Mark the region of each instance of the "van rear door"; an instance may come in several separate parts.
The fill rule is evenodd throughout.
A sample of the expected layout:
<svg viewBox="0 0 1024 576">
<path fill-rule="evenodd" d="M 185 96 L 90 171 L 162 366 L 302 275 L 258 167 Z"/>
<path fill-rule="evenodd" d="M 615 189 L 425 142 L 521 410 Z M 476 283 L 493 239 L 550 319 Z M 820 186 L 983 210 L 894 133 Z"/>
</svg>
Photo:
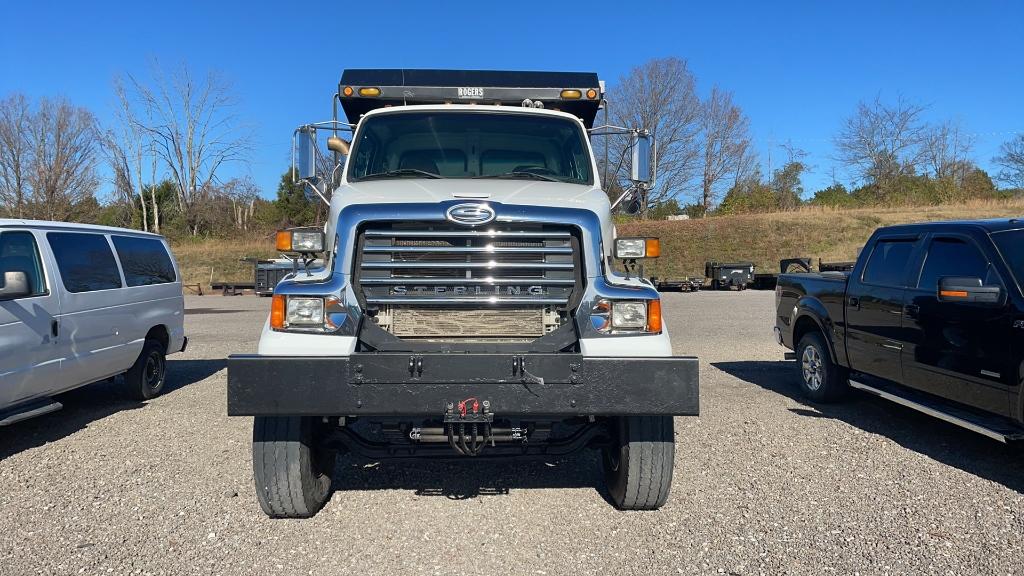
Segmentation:
<svg viewBox="0 0 1024 576">
<path fill-rule="evenodd" d="M 44 254 L 40 251 L 41 237 L 31 230 L 0 228 L 0 283 L 6 271 L 21 271 L 27 274 L 31 291 L 29 295 L 0 301 L 0 397 L 0 409 L 47 394 L 52 384 L 60 378 L 62 350 L 58 338 L 59 330 L 58 319 L 60 310 L 59 291 L 55 289 L 55 278 L 46 270 Z"/>
</svg>

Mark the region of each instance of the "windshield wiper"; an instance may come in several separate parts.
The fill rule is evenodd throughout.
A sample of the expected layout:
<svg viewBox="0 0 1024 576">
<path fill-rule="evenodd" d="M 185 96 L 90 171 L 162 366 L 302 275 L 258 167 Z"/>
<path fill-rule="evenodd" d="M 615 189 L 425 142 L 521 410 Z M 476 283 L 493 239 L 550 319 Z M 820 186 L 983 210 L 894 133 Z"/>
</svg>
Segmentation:
<svg viewBox="0 0 1024 576">
<path fill-rule="evenodd" d="M 381 179 L 394 177 L 415 176 L 438 179 L 442 177 L 438 174 L 423 170 L 411 168 L 403 168 L 401 169 L 389 170 L 384 172 L 374 173 L 359 178 L 355 181 L 361 181 L 375 179 Z"/>
<path fill-rule="evenodd" d="M 475 176 L 474 179 L 478 179 L 493 178 L 497 179 L 504 178 L 529 178 L 554 182 L 565 182 L 562 180 L 554 177 L 527 171 L 512 171 L 512 172 L 490 175 Z"/>
</svg>

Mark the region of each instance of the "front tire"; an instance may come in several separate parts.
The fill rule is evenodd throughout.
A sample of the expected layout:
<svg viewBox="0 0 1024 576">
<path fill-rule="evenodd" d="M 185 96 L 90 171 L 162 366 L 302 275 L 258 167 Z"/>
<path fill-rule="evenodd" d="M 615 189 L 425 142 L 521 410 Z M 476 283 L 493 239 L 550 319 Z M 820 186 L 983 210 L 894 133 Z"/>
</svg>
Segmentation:
<svg viewBox="0 0 1024 576">
<path fill-rule="evenodd" d="M 847 374 L 845 370 L 832 362 L 829 350 L 821 334 L 817 332 L 810 332 L 802 337 L 797 348 L 797 361 L 801 393 L 811 401 L 825 403 L 838 401 L 844 397 L 848 390 Z"/>
<path fill-rule="evenodd" d="M 128 395 L 135 400 L 142 401 L 151 399 L 160 394 L 166 381 L 166 367 L 165 350 L 162 343 L 154 339 L 146 339 L 143 346 L 143 350 L 133 366 L 125 374 L 125 383 Z"/>
<path fill-rule="evenodd" d="M 328 500 L 335 460 L 334 453 L 321 449 L 317 442 L 316 419 L 307 417 L 255 417 L 253 432 L 253 464 L 255 487 L 260 506 L 266 515 L 272 518 L 308 518 L 317 513 Z"/>
<path fill-rule="evenodd" d="M 611 419 L 613 438 L 611 446 L 603 450 L 603 464 L 606 483 L 611 500 L 617 508 L 624 510 L 654 510 L 663 506 L 669 497 L 673 475 L 674 459 L 674 435 L 673 418 L 669 416 L 630 416 Z"/>
</svg>

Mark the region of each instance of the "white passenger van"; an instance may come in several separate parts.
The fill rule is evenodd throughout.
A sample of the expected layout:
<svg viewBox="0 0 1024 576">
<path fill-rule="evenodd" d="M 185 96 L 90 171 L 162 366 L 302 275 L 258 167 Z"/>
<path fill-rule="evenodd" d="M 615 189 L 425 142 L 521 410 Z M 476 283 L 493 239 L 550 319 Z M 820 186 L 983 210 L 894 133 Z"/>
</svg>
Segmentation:
<svg viewBox="0 0 1024 576">
<path fill-rule="evenodd" d="M 163 237 L 127 229 L 57 222 L 0 219 L 0 426 L 62 408 L 51 396 L 124 373 L 128 395 L 141 401 L 158 395 L 164 386 L 166 372 L 165 355 L 185 349 L 182 287 L 178 268 Z"/>
</svg>

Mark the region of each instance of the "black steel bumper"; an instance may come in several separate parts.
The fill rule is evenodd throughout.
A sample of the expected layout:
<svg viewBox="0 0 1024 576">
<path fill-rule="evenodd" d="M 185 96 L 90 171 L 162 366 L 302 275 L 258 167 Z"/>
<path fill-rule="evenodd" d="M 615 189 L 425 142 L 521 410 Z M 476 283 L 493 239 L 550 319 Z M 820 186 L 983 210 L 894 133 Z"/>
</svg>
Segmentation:
<svg viewBox="0 0 1024 576">
<path fill-rule="evenodd" d="M 446 405 L 471 397 L 490 402 L 491 409 L 497 416 L 668 415 L 699 415 L 698 360 L 694 357 L 631 358 L 588 358 L 577 354 L 445 354 L 358 353 L 348 357 L 298 357 L 235 355 L 228 358 L 227 415 L 391 416 L 434 417 L 444 414 Z"/>
</svg>

